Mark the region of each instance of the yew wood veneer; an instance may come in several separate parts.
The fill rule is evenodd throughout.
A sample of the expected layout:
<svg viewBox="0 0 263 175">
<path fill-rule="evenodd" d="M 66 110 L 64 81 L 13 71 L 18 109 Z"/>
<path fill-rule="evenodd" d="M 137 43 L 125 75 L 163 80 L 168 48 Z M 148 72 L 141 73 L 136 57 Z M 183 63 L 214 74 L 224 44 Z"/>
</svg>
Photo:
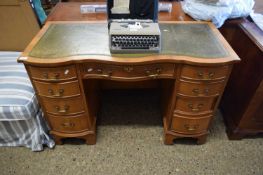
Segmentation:
<svg viewBox="0 0 263 175">
<path fill-rule="evenodd" d="M 120 84 L 146 86 L 146 82 L 157 82 L 163 95 L 163 110 L 164 144 L 173 144 L 173 139 L 183 137 L 197 138 L 199 145 L 205 142 L 209 127 L 225 87 L 233 65 L 239 58 L 214 26 L 207 22 L 163 22 L 159 24 L 162 36 L 162 48 L 160 53 L 136 54 L 110 54 L 108 46 L 108 31 L 106 22 L 47 22 L 23 53 L 18 61 L 24 63 L 37 94 L 40 103 L 51 129 L 50 133 L 53 135 L 57 144 L 61 144 L 61 139 L 69 137 L 84 138 L 88 144 L 96 144 L 96 118 L 99 105 L 99 99 L 100 81 L 118 82 Z"/>
</svg>

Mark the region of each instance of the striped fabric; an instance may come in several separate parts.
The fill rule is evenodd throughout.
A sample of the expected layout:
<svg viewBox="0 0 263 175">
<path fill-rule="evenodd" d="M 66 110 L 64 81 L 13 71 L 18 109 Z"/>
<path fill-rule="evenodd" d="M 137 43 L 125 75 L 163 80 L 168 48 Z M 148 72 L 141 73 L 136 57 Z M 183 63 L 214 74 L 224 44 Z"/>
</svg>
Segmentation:
<svg viewBox="0 0 263 175">
<path fill-rule="evenodd" d="M 37 101 L 36 96 L 23 64 L 17 63 L 17 58 L 20 54 L 20 52 L 0 52 L 0 146 L 25 146 L 30 148 L 34 151 L 39 151 L 43 149 L 43 143 L 50 147 L 54 147 L 54 141 L 46 134 L 47 128 Z"/>
<path fill-rule="evenodd" d="M 38 103 L 34 91 L 23 64 L 18 64 L 16 60 L 20 53 L 18 52 L 0 52 L 0 121 L 13 120 L 23 120 L 28 119 L 35 115 L 38 111 Z"/>
</svg>

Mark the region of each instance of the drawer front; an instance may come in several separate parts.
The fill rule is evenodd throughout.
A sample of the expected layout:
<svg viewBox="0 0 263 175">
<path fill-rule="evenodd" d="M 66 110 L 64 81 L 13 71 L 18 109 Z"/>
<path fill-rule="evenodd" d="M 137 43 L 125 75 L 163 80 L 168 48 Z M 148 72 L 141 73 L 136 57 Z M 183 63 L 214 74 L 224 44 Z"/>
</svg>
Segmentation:
<svg viewBox="0 0 263 175">
<path fill-rule="evenodd" d="M 175 111 L 175 113 L 179 112 L 185 113 L 189 113 L 193 115 L 203 113 L 210 113 L 214 110 L 214 106 L 216 102 L 217 98 L 209 97 L 201 97 L 197 98 L 185 97 L 178 96 L 176 100 Z"/>
<path fill-rule="evenodd" d="M 67 80 L 76 79 L 77 77 L 77 76 L 74 64 L 70 66 L 58 67 L 53 68 L 49 68 L 35 67 L 29 66 L 29 70 L 31 75 L 33 79 L 47 81 L 52 81 Z"/>
<path fill-rule="evenodd" d="M 44 107 L 45 108 L 47 113 L 58 115 L 72 115 L 81 113 L 85 111 L 84 104 L 83 106 L 83 101 L 81 96 L 77 96 L 79 97 L 63 98 L 53 98 L 41 97 Z"/>
<path fill-rule="evenodd" d="M 80 115 L 64 117 L 60 116 L 47 115 L 50 126 L 53 131 L 64 132 L 72 133 L 73 132 L 80 132 L 86 130 L 88 130 L 88 125 L 87 116 L 86 116 L 82 114 Z"/>
<path fill-rule="evenodd" d="M 199 133 L 206 132 L 208 129 L 211 118 L 212 117 L 199 118 L 195 119 L 191 118 L 180 117 L 178 116 L 174 116 L 172 120 L 171 129 L 176 132 L 187 134 L 195 134 Z"/>
<path fill-rule="evenodd" d="M 73 81 L 61 83 L 50 83 L 46 82 L 34 81 L 35 86 L 39 95 L 41 96 L 52 97 L 68 97 L 80 95 L 80 90 L 78 81 Z"/>
<path fill-rule="evenodd" d="M 91 64 L 87 64 L 83 65 L 82 69 L 85 77 L 94 77 L 92 76 L 98 77 L 108 78 L 123 79 L 145 79 L 163 77 L 171 78 L 174 77 L 175 68 L 175 64 L 160 64 L 140 65 L 128 65 L 124 66 L 118 65 L 98 64 L 95 64 L 89 63 Z"/>
<path fill-rule="evenodd" d="M 182 67 L 181 77 L 186 79 L 201 80 L 211 80 L 222 79 L 226 78 L 226 77 L 228 73 L 229 67 L 227 66 L 208 67 L 191 66 L 187 65 Z"/>
<path fill-rule="evenodd" d="M 221 92 L 225 82 L 224 81 L 224 80 L 217 82 L 194 82 L 181 80 L 179 83 L 178 92 L 179 94 L 193 96 L 208 96 L 217 95 L 221 94 Z"/>
</svg>

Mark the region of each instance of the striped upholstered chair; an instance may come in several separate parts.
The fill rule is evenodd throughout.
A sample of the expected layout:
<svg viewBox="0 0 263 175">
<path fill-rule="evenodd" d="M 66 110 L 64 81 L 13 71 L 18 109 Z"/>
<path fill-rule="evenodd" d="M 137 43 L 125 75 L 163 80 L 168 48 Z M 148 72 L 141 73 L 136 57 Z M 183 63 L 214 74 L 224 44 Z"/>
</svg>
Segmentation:
<svg viewBox="0 0 263 175">
<path fill-rule="evenodd" d="M 17 63 L 17 58 L 20 53 L 18 52 L 0 52 L 0 146 L 25 146 L 32 149 L 34 151 L 41 151 L 44 145 L 51 147 L 55 146 L 53 140 L 46 134 L 47 126 L 45 122 L 42 117 L 42 113 L 39 107 L 37 99 L 26 71 L 22 64 Z"/>
</svg>

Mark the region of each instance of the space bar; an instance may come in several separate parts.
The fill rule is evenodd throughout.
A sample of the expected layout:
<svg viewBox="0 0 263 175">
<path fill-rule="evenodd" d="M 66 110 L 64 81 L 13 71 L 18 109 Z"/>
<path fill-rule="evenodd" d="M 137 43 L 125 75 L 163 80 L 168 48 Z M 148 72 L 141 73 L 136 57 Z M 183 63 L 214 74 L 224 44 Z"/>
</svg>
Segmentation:
<svg viewBox="0 0 263 175">
<path fill-rule="evenodd" d="M 123 49 L 149 49 L 149 47 L 120 47 Z"/>
</svg>

